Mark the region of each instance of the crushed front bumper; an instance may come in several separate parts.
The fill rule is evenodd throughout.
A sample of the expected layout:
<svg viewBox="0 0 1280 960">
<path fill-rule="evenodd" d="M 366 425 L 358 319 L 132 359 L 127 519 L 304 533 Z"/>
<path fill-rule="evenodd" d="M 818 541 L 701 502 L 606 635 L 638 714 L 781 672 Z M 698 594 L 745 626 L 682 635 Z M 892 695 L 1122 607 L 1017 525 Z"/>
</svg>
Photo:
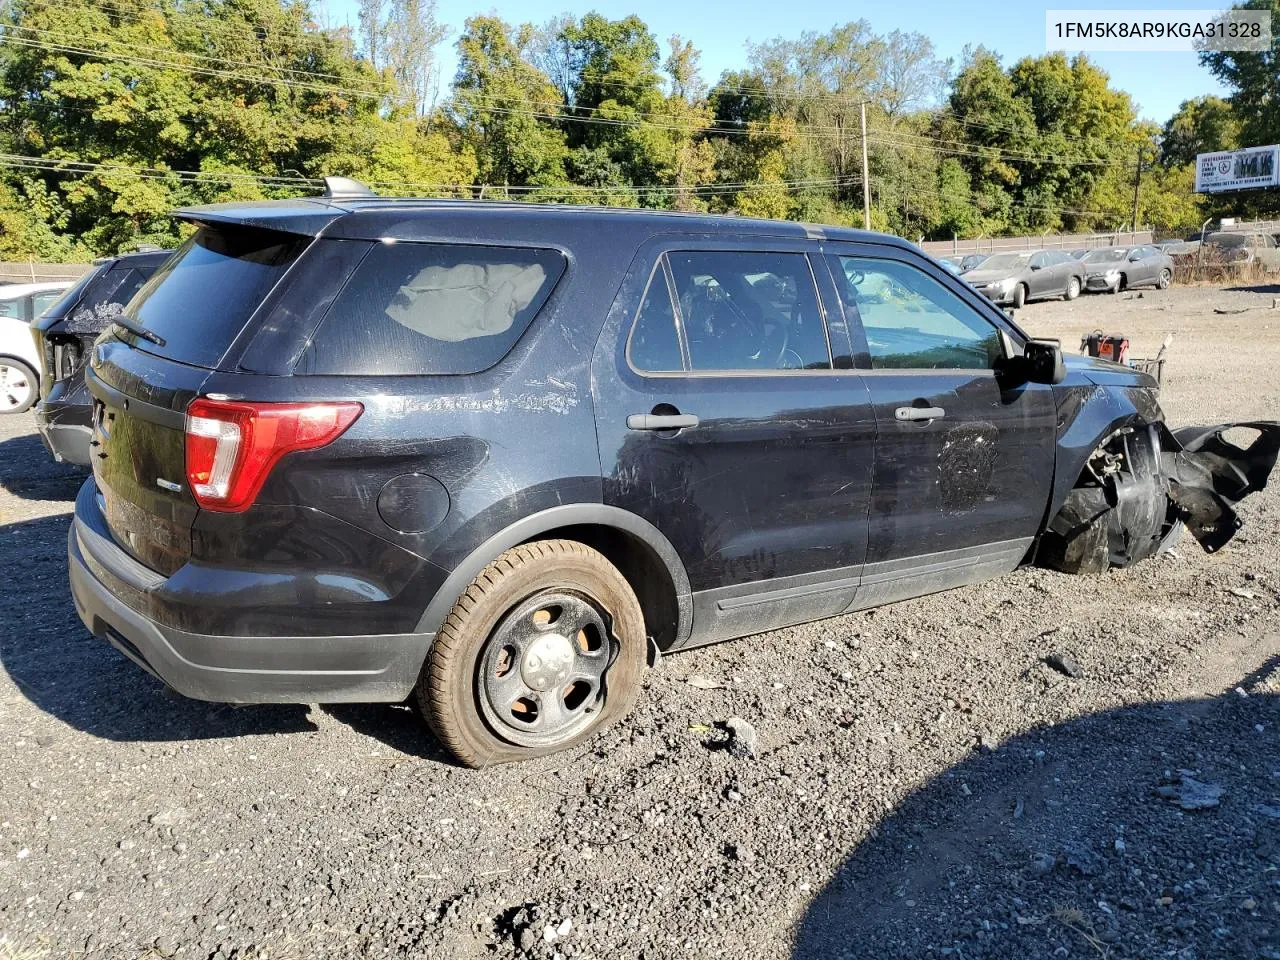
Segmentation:
<svg viewBox="0 0 1280 960">
<path fill-rule="evenodd" d="M 1280 453 L 1280 422 L 1256 421 L 1169 430 L 1162 422 L 1117 431 L 1099 446 L 1089 461 L 1093 479 L 1073 488 L 1041 540 L 1037 562 L 1068 573 L 1102 573 L 1110 567 L 1126 567 L 1162 552 L 1184 526 L 1207 553 L 1217 551 L 1231 539 L 1242 524 L 1234 508 L 1244 498 L 1265 488 Z M 1245 448 L 1227 439 L 1225 433 L 1236 428 L 1257 431 L 1250 444 Z"/>
</svg>

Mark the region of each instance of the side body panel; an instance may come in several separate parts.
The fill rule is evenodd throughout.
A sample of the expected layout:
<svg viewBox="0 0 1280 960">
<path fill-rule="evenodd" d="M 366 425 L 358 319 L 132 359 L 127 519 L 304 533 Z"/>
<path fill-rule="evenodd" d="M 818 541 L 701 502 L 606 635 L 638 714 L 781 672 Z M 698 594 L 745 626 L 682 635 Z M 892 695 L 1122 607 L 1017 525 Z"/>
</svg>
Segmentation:
<svg viewBox="0 0 1280 960">
<path fill-rule="evenodd" d="M 757 240 L 721 236 L 717 238 L 664 238 L 642 248 L 610 312 L 592 368 L 605 503 L 645 518 L 669 539 L 687 569 L 695 606 L 691 646 L 839 613 L 852 601 L 863 560 L 876 426 L 862 379 L 850 369 L 644 375 L 631 368 L 626 355 L 627 337 L 655 263 L 664 250 L 713 249 L 817 253 L 817 243 L 777 241 L 761 245 Z M 698 425 L 678 432 L 629 429 L 628 417 L 671 407 L 699 417 Z M 849 351 L 842 325 L 828 323 L 834 354 L 843 359 Z M 816 262 L 819 286 L 829 301 L 820 260 Z"/>
</svg>

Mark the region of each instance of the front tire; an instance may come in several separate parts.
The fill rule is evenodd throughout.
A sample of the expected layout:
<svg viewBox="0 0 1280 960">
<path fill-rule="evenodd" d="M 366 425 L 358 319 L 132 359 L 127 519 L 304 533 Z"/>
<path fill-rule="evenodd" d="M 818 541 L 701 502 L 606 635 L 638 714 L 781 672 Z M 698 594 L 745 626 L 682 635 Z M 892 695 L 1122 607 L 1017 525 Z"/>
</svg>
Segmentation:
<svg viewBox="0 0 1280 960">
<path fill-rule="evenodd" d="M 1024 307 L 1027 301 L 1027 289 L 1025 285 L 1020 284 L 1015 288 L 1012 305 L 1014 309 L 1020 309 Z"/>
<path fill-rule="evenodd" d="M 568 749 L 593 736 L 629 712 L 637 697 L 646 658 L 646 634 L 642 612 L 631 585 L 603 555 L 579 542 L 547 539 L 508 549 L 480 573 L 454 605 L 437 636 L 415 692 L 418 702 L 441 743 L 464 765 L 476 768 L 531 758 Z"/>
<path fill-rule="evenodd" d="M 0 359 L 0 414 L 16 414 L 27 410 L 38 400 L 38 377 L 29 365 L 17 359 L 5 357 Z"/>
</svg>

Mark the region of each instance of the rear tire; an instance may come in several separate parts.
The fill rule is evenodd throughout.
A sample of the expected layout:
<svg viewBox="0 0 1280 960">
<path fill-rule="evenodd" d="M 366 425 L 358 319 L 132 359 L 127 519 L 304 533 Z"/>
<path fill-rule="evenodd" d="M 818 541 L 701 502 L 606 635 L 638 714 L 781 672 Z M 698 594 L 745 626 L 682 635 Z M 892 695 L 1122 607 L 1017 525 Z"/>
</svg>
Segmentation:
<svg viewBox="0 0 1280 960">
<path fill-rule="evenodd" d="M 0 414 L 14 414 L 26 411 L 35 403 L 39 395 L 39 380 L 34 370 L 23 361 L 7 357 L 0 357 Z"/>
<path fill-rule="evenodd" d="M 1168 289 L 1172 281 L 1172 272 L 1167 268 L 1163 268 L 1160 273 L 1157 284 L 1158 288 L 1162 290 Z"/>
<path fill-rule="evenodd" d="M 646 659 L 646 633 L 642 611 L 630 584 L 603 555 L 579 542 L 547 539 L 508 549 L 480 573 L 454 605 L 438 634 L 414 694 L 440 742 L 464 765 L 477 768 L 536 757 L 568 749 L 595 735 L 629 712 L 637 696 Z"/>
<path fill-rule="evenodd" d="M 1073 301 L 1080 295 L 1081 289 L 1081 281 L 1077 276 L 1071 276 L 1068 281 L 1065 293 L 1065 299 L 1068 301 Z"/>
<path fill-rule="evenodd" d="M 1014 309 L 1020 309 L 1024 307 L 1027 301 L 1027 289 L 1025 285 L 1020 284 L 1015 288 L 1012 305 Z"/>
</svg>

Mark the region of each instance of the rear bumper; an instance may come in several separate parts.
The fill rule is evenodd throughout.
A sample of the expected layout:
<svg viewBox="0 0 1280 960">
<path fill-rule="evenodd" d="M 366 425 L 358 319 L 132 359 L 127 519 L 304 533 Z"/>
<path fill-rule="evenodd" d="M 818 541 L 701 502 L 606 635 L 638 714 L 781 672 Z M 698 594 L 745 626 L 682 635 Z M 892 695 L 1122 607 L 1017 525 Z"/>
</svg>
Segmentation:
<svg viewBox="0 0 1280 960">
<path fill-rule="evenodd" d="M 80 619 L 94 635 L 111 643 L 133 662 L 183 695 L 201 700 L 240 703 L 397 702 L 407 698 L 415 684 L 432 637 L 420 634 L 304 637 L 276 636 L 245 637 L 198 634 L 160 624 L 127 605 L 104 583 L 104 577 L 116 578 L 139 590 L 162 589 L 164 578 L 135 560 L 112 541 L 96 505 L 96 489 L 90 479 L 81 490 L 68 542 L 70 587 Z"/>
</svg>

